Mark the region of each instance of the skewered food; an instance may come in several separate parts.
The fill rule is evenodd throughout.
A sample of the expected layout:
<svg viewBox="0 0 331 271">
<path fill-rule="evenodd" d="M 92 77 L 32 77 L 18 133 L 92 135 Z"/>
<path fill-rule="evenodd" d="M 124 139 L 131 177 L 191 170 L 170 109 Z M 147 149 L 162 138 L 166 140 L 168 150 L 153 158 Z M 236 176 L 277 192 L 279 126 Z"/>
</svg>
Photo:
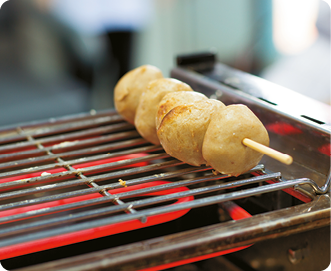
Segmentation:
<svg viewBox="0 0 331 271">
<path fill-rule="evenodd" d="M 156 67 L 149 65 L 143 65 L 126 73 L 118 82 L 115 87 L 114 92 L 114 101 L 115 107 L 119 114 L 126 120 L 130 123 L 134 124 L 134 120 L 136 112 L 137 107 L 142 93 L 146 88 L 149 82 L 159 78 L 163 78 L 162 72 Z"/>
<path fill-rule="evenodd" d="M 156 145 L 160 144 L 156 131 L 156 121 L 155 121 L 158 108 L 158 105 L 163 97 L 168 93 L 171 93 L 179 91 L 184 91 L 182 92 L 191 91 L 193 94 L 193 89 L 187 84 L 175 79 L 169 78 L 162 78 L 151 81 L 148 85 L 146 89 L 141 95 L 139 103 L 136 112 L 134 123 L 137 130 L 143 138 Z"/>
<path fill-rule="evenodd" d="M 292 163 L 292 159 L 289 155 L 280 153 L 267 147 L 269 143 L 268 133 L 261 122 L 248 107 L 241 105 L 232 105 L 226 106 L 218 101 L 209 99 L 204 95 L 194 91 L 186 84 L 174 79 L 164 79 L 161 72 L 156 67 L 145 65 L 129 72 L 121 78 L 115 88 L 115 106 L 119 113 L 129 122 L 135 124 L 140 134 L 149 141 L 155 144 L 161 143 L 167 153 L 186 163 L 197 166 L 204 164 L 212 166 L 215 170 L 224 174 L 237 176 L 247 171 L 258 164 L 263 155 L 266 154 L 288 165 Z"/>
<path fill-rule="evenodd" d="M 206 132 L 202 148 L 202 154 L 207 163 L 216 170 L 222 173 L 236 176 L 247 171 L 258 164 L 264 154 L 260 153 L 242 144 L 243 138 L 248 138 L 267 146 L 269 145 L 269 139 L 267 131 L 261 122 L 247 106 L 243 105 L 230 105 L 214 112 Z"/>
<path fill-rule="evenodd" d="M 220 101 L 209 99 L 203 99 L 205 100 L 198 101 L 193 104 L 181 105 L 176 107 L 169 111 L 163 119 L 157 131 L 157 134 L 160 140 L 162 146 L 167 153 L 176 158 L 186 163 L 196 166 L 209 163 L 204 158 L 202 154 L 202 148 L 206 131 L 214 111 L 224 109 L 225 105 Z"/>
<path fill-rule="evenodd" d="M 188 92 L 179 91 L 181 92 L 175 92 L 167 94 L 166 94 L 160 102 L 158 106 L 158 108 L 156 118 L 156 128 L 158 129 L 162 120 L 167 113 L 176 106 L 194 103 L 201 100 L 208 100 L 208 99 L 205 95 L 198 92 L 192 92 L 186 93 Z"/>
</svg>

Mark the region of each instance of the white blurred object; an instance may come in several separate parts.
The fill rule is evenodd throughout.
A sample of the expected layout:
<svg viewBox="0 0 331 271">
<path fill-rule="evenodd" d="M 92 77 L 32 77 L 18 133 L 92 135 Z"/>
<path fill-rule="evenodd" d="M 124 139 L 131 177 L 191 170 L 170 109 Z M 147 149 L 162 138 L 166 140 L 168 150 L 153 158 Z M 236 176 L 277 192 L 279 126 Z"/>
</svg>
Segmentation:
<svg viewBox="0 0 331 271">
<path fill-rule="evenodd" d="M 319 4 L 320 0 L 273 0 L 273 35 L 274 43 L 278 51 L 285 54 L 296 54 L 306 49 L 314 42 L 317 37 L 317 30 L 315 24 L 317 19 Z"/>
<path fill-rule="evenodd" d="M 275 45 L 282 55 L 278 60 L 263 71 L 260 76 L 270 81 L 291 89 L 307 96 L 313 98 L 322 102 L 331 104 L 330 97 L 330 62 L 331 58 L 330 53 L 330 8 L 326 2 L 322 1 L 317 1 L 318 7 L 317 11 L 314 4 L 315 0 L 304 1 L 290 0 L 285 1 L 273 0 L 278 5 L 283 4 L 284 6 L 275 10 L 281 13 L 277 15 L 279 20 L 282 20 L 282 14 L 285 14 L 284 20 L 287 21 L 290 15 L 291 10 L 293 20 L 298 17 L 301 24 L 296 27 L 290 26 L 284 31 L 282 36 L 280 31 L 281 26 L 285 27 L 284 22 L 274 25 L 275 34 L 279 40 Z M 313 29 L 317 29 L 318 34 L 314 38 Z M 297 9 L 292 9 L 293 3 L 297 3 Z M 303 26 L 307 29 L 305 33 Z M 289 10 L 285 10 L 288 5 Z"/>
<path fill-rule="evenodd" d="M 3 4 L 4 3 L 8 0 L 0 0 L 0 9 Z"/>
<path fill-rule="evenodd" d="M 124 30 L 137 30 L 145 26 L 151 16 L 152 0 L 85 0 L 51 0 L 50 9 L 53 14 L 60 20 L 74 29 L 78 32 L 84 35 L 96 35 L 111 31 Z"/>
</svg>

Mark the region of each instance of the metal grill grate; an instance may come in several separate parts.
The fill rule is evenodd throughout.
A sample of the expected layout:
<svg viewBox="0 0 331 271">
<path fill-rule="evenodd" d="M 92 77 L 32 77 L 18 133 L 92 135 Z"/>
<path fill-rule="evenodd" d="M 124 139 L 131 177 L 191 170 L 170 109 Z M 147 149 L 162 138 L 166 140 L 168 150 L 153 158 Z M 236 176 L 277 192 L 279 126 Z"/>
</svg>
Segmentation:
<svg viewBox="0 0 331 271">
<path fill-rule="evenodd" d="M 224 175 L 215 175 L 210 167 L 192 167 L 169 156 L 158 146 L 153 146 L 140 137 L 132 125 L 125 123 L 113 110 L 97 113 L 85 114 L 15 127 L 3 128 L 0 133 L 0 254 L 2 259 L 91 239 L 116 233 L 165 222 L 182 216 L 191 209 L 281 190 L 290 189 L 302 184 L 309 184 L 318 192 L 326 191 L 326 187 L 320 188 L 310 179 L 300 179 L 288 181 L 281 181 L 281 173 L 266 173 L 263 165 L 259 165 L 246 174 L 235 178 Z M 312 199 L 292 189 L 291 193 L 307 202 Z"/>
</svg>

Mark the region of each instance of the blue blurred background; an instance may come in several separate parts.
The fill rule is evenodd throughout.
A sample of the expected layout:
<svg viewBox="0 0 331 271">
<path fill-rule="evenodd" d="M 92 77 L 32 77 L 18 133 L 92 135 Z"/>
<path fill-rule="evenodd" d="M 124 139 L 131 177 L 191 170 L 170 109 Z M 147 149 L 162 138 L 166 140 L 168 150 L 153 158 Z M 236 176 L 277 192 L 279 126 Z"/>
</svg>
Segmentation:
<svg viewBox="0 0 331 271">
<path fill-rule="evenodd" d="M 330 8 L 324 1 L 316 0 L 157 0 L 9 0 L 0 8 L 0 126 L 88 111 L 92 109 L 99 110 L 113 107 L 113 89 L 118 79 L 128 70 L 144 64 L 151 64 L 160 68 L 166 78 L 174 66 L 176 55 L 204 51 L 212 49 L 216 50 L 219 61 L 235 68 L 257 75 L 326 103 L 330 103 Z"/>
</svg>

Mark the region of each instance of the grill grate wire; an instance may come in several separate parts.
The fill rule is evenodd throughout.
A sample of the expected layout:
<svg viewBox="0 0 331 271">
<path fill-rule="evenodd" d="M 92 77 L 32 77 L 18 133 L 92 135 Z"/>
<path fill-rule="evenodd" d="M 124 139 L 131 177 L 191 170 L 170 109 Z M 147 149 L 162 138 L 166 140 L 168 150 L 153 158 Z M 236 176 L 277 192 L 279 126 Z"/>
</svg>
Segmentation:
<svg viewBox="0 0 331 271">
<path fill-rule="evenodd" d="M 12 250 L 23 245 L 42 240 L 46 240 L 49 247 L 77 242 L 76 236 L 70 239 L 70 234 L 84 233 L 85 231 L 135 221 L 142 227 L 177 218 L 191 209 L 290 188 L 303 184 L 312 184 L 311 180 L 303 179 L 281 182 L 281 173 L 266 173 L 263 165 L 259 165 L 246 174 L 237 178 L 230 177 L 226 175 L 215 175 L 208 166 L 192 167 L 172 158 L 162 150 L 161 146 L 152 146 L 139 136 L 132 125 L 125 123 L 113 110 L 56 119 L 52 119 L 48 121 L 0 129 L 0 221 L 0 251 Z M 67 241 L 50 244 L 50 240 L 62 235 Z M 81 237 L 80 241 L 96 237 L 98 235 Z M 260 184 L 254 188 L 244 187 L 252 184 Z M 106 229 L 100 236 L 111 234 Z M 117 180 L 125 179 L 125 187 Z M 16 256 L 17 252 L 6 256 Z"/>
</svg>

